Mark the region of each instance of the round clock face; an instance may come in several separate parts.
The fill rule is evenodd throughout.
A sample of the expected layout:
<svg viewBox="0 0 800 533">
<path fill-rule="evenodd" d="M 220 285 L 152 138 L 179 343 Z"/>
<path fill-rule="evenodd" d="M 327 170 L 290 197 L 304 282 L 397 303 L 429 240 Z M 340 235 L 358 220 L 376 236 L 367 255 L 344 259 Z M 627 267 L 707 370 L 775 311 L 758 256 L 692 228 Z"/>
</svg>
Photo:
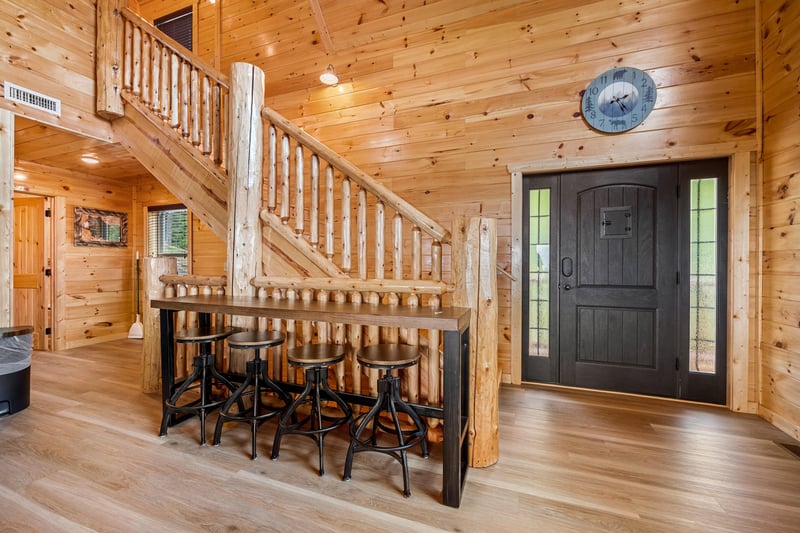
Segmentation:
<svg viewBox="0 0 800 533">
<path fill-rule="evenodd" d="M 656 85 L 647 73 L 633 67 L 618 67 L 603 73 L 590 83 L 582 97 L 582 114 L 587 123 L 593 128 L 601 132 L 612 133 L 624 132 L 633 128 L 642 122 L 648 116 L 656 102 Z"/>
</svg>

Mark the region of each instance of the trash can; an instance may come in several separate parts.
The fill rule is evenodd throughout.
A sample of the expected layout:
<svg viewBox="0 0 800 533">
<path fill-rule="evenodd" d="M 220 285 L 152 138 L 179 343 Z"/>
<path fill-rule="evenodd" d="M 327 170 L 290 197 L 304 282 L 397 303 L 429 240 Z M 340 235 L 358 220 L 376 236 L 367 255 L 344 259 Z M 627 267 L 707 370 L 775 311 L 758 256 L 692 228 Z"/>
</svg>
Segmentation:
<svg viewBox="0 0 800 533">
<path fill-rule="evenodd" d="M 33 327 L 29 326 L 0 327 L 0 415 L 11 414 L 27 408 L 30 403 L 30 370 L 33 338 L 32 340 Z"/>
</svg>

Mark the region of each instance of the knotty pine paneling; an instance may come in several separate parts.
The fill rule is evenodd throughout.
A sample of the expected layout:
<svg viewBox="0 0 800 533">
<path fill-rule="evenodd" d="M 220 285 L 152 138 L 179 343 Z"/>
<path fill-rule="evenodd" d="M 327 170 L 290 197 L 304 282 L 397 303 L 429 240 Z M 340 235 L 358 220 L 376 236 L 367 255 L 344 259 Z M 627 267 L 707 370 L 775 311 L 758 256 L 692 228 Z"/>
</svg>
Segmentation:
<svg viewBox="0 0 800 533">
<path fill-rule="evenodd" d="M 509 166 L 530 163 L 553 167 L 575 158 L 602 165 L 617 160 L 685 158 L 719 156 L 757 149 L 755 0 L 648 0 L 644 2 L 618 2 L 614 0 L 569 0 L 561 2 L 520 0 L 416 0 L 400 3 L 319 1 L 322 14 L 334 48 L 326 51 L 308 2 L 289 0 L 227 0 L 218 7 L 220 67 L 226 73 L 233 61 L 248 61 L 266 72 L 266 102 L 448 228 L 457 215 L 480 215 L 498 218 L 498 260 L 502 267 L 510 266 L 511 192 Z M 579 115 L 581 92 L 596 75 L 619 64 L 647 70 L 660 89 L 656 109 L 640 127 L 623 135 L 603 135 L 588 128 Z M 500 311 L 500 360 L 505 381 L 510 380 L 510 304 L 503 300 Z M 331 62 L 340 78 L 338 87 L 322 87 L 317 76 Z M 151 18 L 163 0 L 139 0 L 143 16 Z M 498 289 L 509 292 L 510 280 L 500 275 Z M 203 15 L 203 25 L 213 24 Z"/>
<path fill-rule="evenodd" d="M 134 318 L 133 281 L 133 265 L 131 248 L 117 248 L 74 246 L 74 207 L 110 210 L 128 213 L 130 231 L 133 183 L 105 178 L 101 175 L 87 174 L 18 161 L 15 170 L 25 175 L 24 181 L 15 180 L 15 186 L 25 187 L 26 192 L 62 200 L 54 202 L 53 213 L 56 228 L 63 228 L 63 233 L 54 233 L 54 276 L 53 283 L 55 296 L 54 343 L 56 349 L 67 349 L 103 341 L 125 338 Z"/>
<path fill-rule="evenodd" d="M 798 135 L 797 118 L 800 113 L 800 95 L 797 91 L 797 72 L 800 67 L 800 3 L 765 0 L 761 2 L 762 14 L 763 94 L 763 239 L 764 259 L 763 266 L 762 347 L 759 413 L 795 438 L 800 437 L 800 383 L 794 371 L 800 364 L 800 333 L 800 305 L 796 288 L 800 278 L 800 237 L 795 220 L 800 193 L 796 177 L 800 171 L 800 150 L 797 144 Z"/>
<path fill-rule="evenodd" d="M 39 121 L 95 138 L 107 140 L 111 139 L 110 124 L 95 115 L 95 14 L 96 2 L 92 0 L 73 0 L 69 2 L 53 2 L 42 0 L 4 0 L 0 5 L 0 28 L 4 45 L 0 53 L 0 91 L 5 94 L 4 82 L 8 81 L 32 90 L 61 100 L 61 116 L 56 116 L 0 97 L 0 107 Z"/>
</svg>

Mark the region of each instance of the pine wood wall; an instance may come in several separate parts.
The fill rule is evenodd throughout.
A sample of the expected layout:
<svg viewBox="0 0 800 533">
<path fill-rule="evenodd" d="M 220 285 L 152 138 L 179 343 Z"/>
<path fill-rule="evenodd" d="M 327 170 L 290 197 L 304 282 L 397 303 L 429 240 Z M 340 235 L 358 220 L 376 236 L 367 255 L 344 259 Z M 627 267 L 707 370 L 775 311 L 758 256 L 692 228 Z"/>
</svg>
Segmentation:
<svg viewBox="0 0 800 533">
<path fill-rule="evenodd" d="M 54 349 L 64 349 L 126 337 L 132 321 L 132 264 L 130 248 L 74 246 L 74 206 L 130 213 L 133 184 L 108 179 L 102 177 L 22 162 L 18 162 L 14 170 L 25 175 L 25 180 L 15 182 L 31 193 L 54 198 L 52 218 L 55 253 L 54 275 L 55 299 Z"/>
<path fill-rule="evenodd" d="M 0 33 L 3 37 L 3 45 L 0 54 L 0 108 L 94 138 L 111 140 L 111 130 L 108 122 L 95 115 L 95 18 L 96 2 L 92 0 L 72 0 L 68 2 L 51 2 L 43 0 L 3 0 L 0 4 Z M 6 80 L 31 90 L 61 100 L 62 108 L 60 117 L 23 105 L 19 105 L 4 98 Z"/>
<path fill-rule="evenodd" d="M 800 94 L 798 90 L 798 71 L 800 67 L 800 2 L 763 0 L 762 7 L 764 133 L 763 144 L 763 309 L 760 379 L 760 414 L 796 438 L 800 440 L 800 383 L 796 371 L 800 364 L 800 251 L 800 231 L 795 223 L 800 195 L 800 150 L 797 143 L 800 138 Z"/>
</svg>

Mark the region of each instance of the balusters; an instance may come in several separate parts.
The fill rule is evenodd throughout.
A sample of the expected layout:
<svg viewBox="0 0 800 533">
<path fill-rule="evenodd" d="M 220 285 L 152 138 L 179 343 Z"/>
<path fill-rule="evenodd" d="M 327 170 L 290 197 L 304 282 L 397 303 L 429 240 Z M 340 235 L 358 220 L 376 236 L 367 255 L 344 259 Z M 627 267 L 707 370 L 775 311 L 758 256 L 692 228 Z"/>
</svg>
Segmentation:
<svg viewBox="0 0 800 533">
<path fill-rule="evenodd" d="M 267 154 L 268 152 L 267 171 L 267 209 L 269 213 L 274 213 L 277 203 L 277 161 L 276 157 L 277 151 L 277 133 L 274 125 L 270 124 L 267 129 L 268 139 Z"/>
<path fill-rule="evenodd" d="M 335 222 L 334 218 L 335 214 L 334 195 L 334 171 L 332 166 L 328 164 L 325 171 L 325 252 L 327 258 L 332 261 L 334 256 L 334 226 Z"/>
<path fill-rule="evenodd" d="M 316 154 L 312 154 L 311 159 L 310 177 L 311 185 L 310 198 L 311 202 L 309 215 L 310 235 L 309 239 L 311 244 L 314 249 L 318 249 L 319 243 L 319 158 Z"/>
<path fill-rule="evenodd" d="M 138 26 L 133 28 L 132 59 L 132 91 L 134 95 L 139 96 L 141 95 L 141 41 L 142 39 L 141 30 Z"/>
<path fill-rule="evenodd" d="M 341 207 L 342 245 L 342 270 L 346 273 L 350 273 L 352 266 L 351 223 L 351 182 L 346 176 L 342 183 L 342 203 Z"/>
<path fill-rule="evenodd" d="M 149 106 L 151 94 L 150 93 L 150 81 L 151 41 L 149 35 L 142 35 L 141 68 L 141 92 L 142 100 L 145 105 Z"/>
<path fill-rule="evenodd" d="M 298 145 L 295 151 L 295 235 L 302 235 L 304 230 L 304 202 L 305 186 L 304 163 L 304 155 L 302 146 Z"/>
<path fill-rule="evenodd" d="M 169 116 L 171 92 L 170 91 L 170 74 L 172 58 L 168 48 L 164 46 L 161 51 L 160 76 L 160 110 L 159 115 L 162 120 L 166 120 Z"/>
<path fill-rule="evenodd" d="M 203 76 L 202 83 L 202 129 L 203 133 L 202 140 L 202 147 L 201 152 L 205 155 L 209 155 L 211 152 L 211 122 L 210 99 L 211 95 L 210 90 L 210 83 L 207 76 Z"/>
<path fill-rule="evenodd" d="M 345 345 L 347 330 L 345 324 L 341 323 L 335 323 L 333 326 L 333 342 L 338 345 Z M 340 390 L 345 390 L 345 363 L 343 360 L 341 363 L 337 364 L 335 369 L 337 388 Z M 334 295 L 334 301 L 337 303 L 346 303 L 346 294 L 342 291 L 336 291 Z"/>
<path fill-rule="evenodd" d="M 351 349 L 350 353 L 348 354 L 351 368 L 352 383 L 353 393 L 360 394 L 362 390 L 362 373 L 361 366 L 357 359 L 356 354 L 363 345 L 362 332 L 362 326 L 358 324 L 352 324 L 348 326 L 348 336 Z M 362 294 L 358 291 L 352 291 L 350 295 L 350 299 L 352 303 L 358 304 L 362 302 Z"/>
<path fill-rule="evenodd" d="M 188 138 L 190 134 L 189 126 L 190 86 L 191 85 L 190 74 L 191 67 L 189 63 L 181 60 L 180 67 L 180 116 L 179 123 L 181 135 L 185 138 Z"/>
<path fill-rule="evenodd" d="M 281 151 L 282 168 L 281 183 L 281 193 L 280 216 L 281 220 L 284 224 L 288 223 L 290 215 L 290 207 L 289 203 L 290 195 L 290 141 L 289 136 L 284 134 L 282 138 Z"/>
<path fill-rule="evenodd" d="M 179 105 L 180 101 L 180 93 L 179 89 L 180 83 L 180 59 L 176 54 L 172 54 L 170 60 L 170 77 L 171 81 L 170 88 L 170 105 L 169 124 L 171 128 L 175 129 L 179 127 L 180 123 Z"/>
<path fill-rule="evenodd" d="M 382 201 L 377 201 L 375 208 L 375 276 L 378 279 L 385 279 L 385 207 Z"/>
<path fill-rule="evenodd" d="M 150 109 L 156 114 L 158 114 L 160 109 L 160 89 L 161 91 L 160 79 L 162 56 L 162 45 L 157 41 L 153 39 L 151 53 L 151 61 L 150 65 L 151 71 L 151 90 Z"/>
<path fill-rule="evenodd" d="M 358 264 L 358 274 L 362 279 L 366 279 L 368 275 L 367 272 L 367 199 L 366 192 L 363 188 L 359 188 L 357 206 L 357 220 L 358 242 L 357 254 Z"/>
</svg>

